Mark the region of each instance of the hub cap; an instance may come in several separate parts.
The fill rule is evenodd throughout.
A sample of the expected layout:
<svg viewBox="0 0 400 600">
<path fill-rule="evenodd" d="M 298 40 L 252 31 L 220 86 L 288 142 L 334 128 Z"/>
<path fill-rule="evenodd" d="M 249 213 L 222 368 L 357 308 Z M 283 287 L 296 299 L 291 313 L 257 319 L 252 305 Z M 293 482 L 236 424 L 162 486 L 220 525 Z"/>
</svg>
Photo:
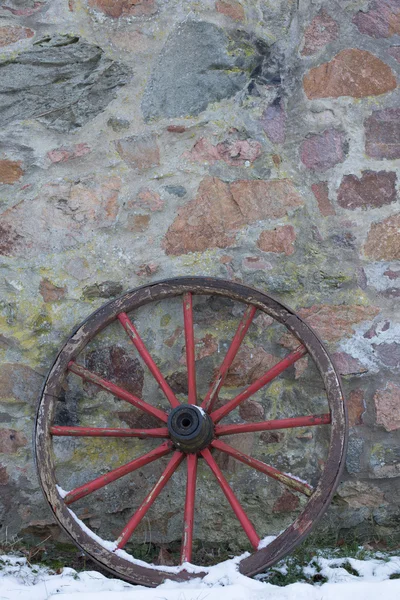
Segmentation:
<svg viewBox="0 0 400 600">
<path fill-rule="evenodd" d="M 187 453 L 195 453 L 199 452 L 208 446 L 211 442 L 214 436 L 214 429 L 213 422 L 207 413 L 197 406 L 186 404 L 182 404 L 172 410 L 169 416 L 167 425 L 172 439 L 177 448 Z"/>
</svg>

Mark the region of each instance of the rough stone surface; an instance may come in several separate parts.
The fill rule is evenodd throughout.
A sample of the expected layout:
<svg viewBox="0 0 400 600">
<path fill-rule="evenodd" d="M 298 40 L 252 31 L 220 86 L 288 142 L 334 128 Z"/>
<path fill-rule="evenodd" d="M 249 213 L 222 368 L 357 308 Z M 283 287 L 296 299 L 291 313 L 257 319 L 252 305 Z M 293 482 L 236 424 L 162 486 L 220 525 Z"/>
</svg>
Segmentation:
<svg viewBox="0 0 400 600">
<path fill-rule="evenodd" d="M 20 432 L 13 429 L 0 429 L 0 453 L 7 454 L 13 454 L 17 452 L 19 448 L 26 446 L 27 440 Z"/>
<path fill-rule="evenodd" d="M 245 17 L 244 9 L 242 5 L 238 1 L 234 0 L 217 0 L 215 5 L 218 12 L 236 21 L 243 21 Z"/>
<path fill-rule="evenodd" d="M 367 209 L 370 208 L 377 208 L 395 202 L 397 198 L 396 187 L 397 178 L 396 173 L 383 171 L 376 172 L 372 171 L 363 171 L 360 178 L 355 175 L 344 175 L 338 191 L 338 204 L 344 208 L 352 210 L 359 208 Z"/>
<path fill-rule="evenodd" d="M 206 162 L 212 164 L 217 161 L 221 160 L 231 166 L 242 166 L 247 162 L 252 163 L 262 154 L 262 145 L 257 140 L 227 140 L 214 146 L 209 140 L 202 138 L 197 141 L 192 150 L 184 155 L 185 158 L 191 161 Z"/>
<path fill-rule="evenodd" d="M 261 121 L 261 126 L 272 143 L 282 143 L 285 141 L 286 121 L 286 114 L 284 109 L 283 100 L 278 97 L 275 100 L 263 113 Z"/>
<path fill-rule="evenodd" d="M 136 275 L 140 277 L 144 276 L 149 277 L 150 277 L 159 271 L 160 265 L 154 262 L 149 262 L 151 263 L 146 263 L 139 265 L 139 269 L 136 271 Z"/>
<path fill-rule="evenodd" d="M 4 47 L 19 41 L 25 39 L 33 37 L 34 33 L 31 29 L 23 27 L 17 26 L 0 26 L 0 47 Z"/>
<path fill-rule="evenodd" d="M 264 409 L 262 405 L 256 401 L 250 399 L 245 401 L 240 405 L 239 410 L 239 415 L 243 420 L 253 422 L 258 422 L 264 420 Z"/>
<path fill-rule="evenodd" d="M 262 251 L 267 252 L 283 253 L 288 256 L 294 253 L 295 250 L 294 245 L 296 238 L 296 234 L 292 225 L 288 225 L 277 227 L 271 231 L 267 230 L 262 232 L 258 240 L 257 245 Z"/>
<path fill-rule="evenodd" d="M 128 165 L 138 171 L 145 171 L 160 164 L 160 154 L 156 136 L 152 135 L 146 135 L 142 136 L 134 136 L 116 141 L 116 148 L 121 157 L 126 163 Z"/>
<path fill-rule="evenodd" d="M 5 485 L 8 483 L 9 479 L 9 475 L 7 471 L 6 467 L 2 466 L 0 468 L 0 485 Z"/>
<path fill-rule="evenodd" d="M 265 431 L 260 434 L 260 438 L 264 444 L 271 444 L 280 443 L 284 439 L 284 435 L 285 435 L 283 431 Z"/>
<path fill-rule="evenodd" d="M 3 363 L 0 368 L 0 400 L 8 400 L 12 399 L 18 402 L 35 405 L 43 380 L 42 376 L 26 365 L 13 363 Z"/>
<path fill-rule="evenodd" d="M 67 289 L 64 285 L 63 287 L 54 285 L 52 282 L 45 278 L 41 280 L 39 288 L 40 294 L 42 295 L 44 302 L 53 302 L 58 301 L 65 297 Z"/>
<path fill-rule="evenodd" d="M 376 420 L 378 424 L 383 426 L 388 431 L 392 431 L 400 429 L 400 387 L 391 382 L 389 382 L 383 390 L 379 390 L 375 393 L 374 398 L 376 413 Z"/>
<path fill-rule="evenodd" d="M 320 134 L 310 136 L 301 144 L 300 154 L 301 160 L 306 167 L 312 170 L 319 171 L 324 171 L 334 166 L 339 163 L 344 161 L 345 157 L 346 145 L 345 138 L 343 132 L 333 129 L 329 129 Z"/>
<path fill-rule="evenodd" d="M 321 215 L 324 217 L 337 214 L 335 210 L 329 199 L 329 190 L 327 182 L 320 182 L 312 185 L 311 188 L 314 195 L 317 201 L 318 205 Z"/>
<path fill-rule="evenodd" d="M 112 18 L 127 17 L 135 17 L 152 15 L 156 12 L 157 8 L 156 0 L 88 0 L 88 5 L 97 10 Z"/>
<path fill-rule="evenodd" d="M 112 128 L 112 130 L 119 133 L 129 129 L 130 125 L 130 121 L 127 119 L 116 117 L 110 117 L 107 122 L 107 125 Z"/>
<path fill-rule="evenodd" d="M 386 504 L 384 497 L 384 493 L 376 486 L 359 481 L 355 481 L 351 480 L 340 485 L 338 492 L 338 496 L 354 509 L 365 507 L 377 507 Z"/>
<path fill-rule="evenodd" d="M 229 38 L 224 30 L 210 23 L 199 21 L 186 21 L 178 26 L 168 39 L 160 56 L 146 90 L 142 105 L 143 114 L 146 119 L 154 118 L 196 115 L 206 109 L 209 103 L 218 101 L 232 96 L 244 87 L 249 80 L 249 74 L 263 61 L 263 57 L 250 43 L 243 32 L 237 40 Z"/>
<path fill-rule="evenodd" d="M 395 214 L 380 222 L 373 223 L 367 237 L 366 243 L 364 246 L 364 252 L 369 257 L 378 260 L 400 260 L 400 214 Z"/>
<path fill-rule="evenodd" d="M 149 227 L 151 218 L 150 215 L 136 215 L 134 216 L 129 216 L 126 226 L 128 230 L 136 233 L 138 232 L 142 232 L 146 231 Z"/>
<path fill-rule="evenodd" d="M 83 289 L 83 297 L 89 299 L 98 297 L 103 298 L 112 298 L 121 294 L 123 290 L 122 284 L 118 282 L 109 281 L 105 281 L 98 284 L 87 286 Z"/>
<path fill-rule="evenodd" d="M 252 270 L 267 270 L 272 267 L 271 266 L 271 265 L 268 261 L 264 260 L 257 256 L 248 256 L 243 259 L 242 264 L 245 269 Z"/>
<path fill-rule="evenodd" d="M 286 490 L 276 501 L 272 508 L 273 512 L 290 512 L 295 510 L 298 508 L 300 501 L 298 497 L 290 492 L 291 491 Z"/>
<path fill-rule="evenodd" d="M 85 366 L 89 369 L 102 376 L 110 381 L 119 385 L 131 393 L 140 397 L 142 393 L 144 378 L 144 371 L 138 359 L 134 358 L 123 348 L 116 345 L 91 351 L 87 356 Z M 98 388 L 91 384 L 89 384 L 95 392 L 98 392 Z"/>
<path fill-rule="evenodd" d="M 376 0 L 370 4 L 369 10 L 357 12 L 353 18 L 353 22 L 357 27 L 361 33 L 376 38 L 389 38 L 396 34 L 400 34 L 400 8 L 397 0 Z"/>
<path fill-rule="evenodd" d="M 360 305 L 319 305 L 315 305 L 308 308 L 300 309 L 299 314 L 304 319 L 314 328 L 325 341 L 336 341 L 346 336 L 352 335 L 357 324 L 373 319 L 379 312 L 378 308 L 372 306 L 368 307 Z"/>
<path fill-rule="evenodd" d="M 399 447 L 390 442 L 390 438 L 382 443 L 378 443 L 372 447 L 369 458 L 370 477 L 378 479 L 390 479 L 398 477 L 400 473 L 400 462 L 399 460 L 400 456 Z M 390 436 L 394 436 L 393 432 Z"/>
<path fill-rule="evenodd" d="M 90 153 L 92 149 L 84 143 L 82 143 L 71 147 L 67 147 L 63 146 L 50 151 L 47 154 L 47 156 L 52 163 L 65 162 L 72 159 L 80 158 Z"/>
<path fill-rule="evenodd" d="M 224 385 L 228 386 L 237 387 L 248 385 L 254 382 L 277 363 L 279 359 L 271 354 L 267 353 L 263 348 L 259 347 L 253 349 L 243 346 L 239 351 L 230 368 L 226 377 Z"/>
<path fill-rule="evenodd" d="M 1 214 L 0 236 L 0 254 L 8 256 L 35 254 L 41 251 L 57 248 L 65 249 L 77 244 L 78 239 L 88 239 L 96 229 L 110 226 L 114 223 L 118 210 L 117 200 L 121 183 L 119 179 L 115 177 L 107 180 L 99 180 L 95 177 L 73 183 L 66 181 L 59 183 L 50 183 L 43 187 L 40 194 L 34 201 L 29 200 L 29 210 L 26 203 L 22 202 L 7 210 Z M 30 216 L 29 223 L 24 217 L 28 209 Z"/>
<path fill-rule="evenodd" d="M 56 36 L 46 39 L 11 60 L 0 61 L 0 126 L 5 126 L 18 121 L 37 118 L 50 128 L 60 132 L 68 132 L 82 126 L 102 111 L 116 95 L 116 90 L 127 83 L 130 77 L 129 69 L 123 65 L 106 58 L 102 49 L 83 40 L 76 36 Z"/>
<path fill-rule="evenodd" d="M 365 147 L 367 155 L 374 158 L 383 159 L 396 159 L 400 158 L 400 143 L 399 139 L 400 133 L 400 109 L 396 108 L 379 110 L 375 111 L 365 120 L 365 137 L 366 143 Z"/>
<path fill-rule="evenodd" d="M 173 186 L 167 185 L 169 186 L 165 186 L 165 190 L 170 194 L 174 195 L 180 198 L 184 197 L 187 193 L 187 189 L 183 186 Z"/>
<path fill-rule="evenodd" d="M 158 193 L 148 188 L 141 188 L 138 193 L 135 199 L 131 200 L 127 203 L 127 208 L 133 208 L 136 206 L 146 209 L 149 209 L 151 212 L 160 211 L 164 208 L 164 202 Z"/>
<path fill-rule="evenodd" d="M 164 246 L 167 254 L 183 254 L 189 252 L 200 251 L 214 247 L 224 248 L 233 245 L 235 241 L 235 232 L 244 226 L 257 220 L 276 219 L 285 215 L 289 209 L 294 208 L 302 204 L 302 199 L 290 182 L 286 180 L 265 181 L 253 180 L 242 180 L 227 184 L 216 178 L 205 178 L 200 186 L 196 198 L 188 203 L 181 211 L 167 232 L 164 242 Z"/>
<path fill-rule="evenodd" d="M 7 184 L 11 185 L 20 179 L 23 175 L 23 170 L 21 166 L 21 162 L 17 161 L 5 160 L 0 160 L 0 184 Z"/>
<path fill-rule="evenodd" d="M 18 0 L 5 0 L 1 8 L 5 11 L 9 11 L 12 15 L 19 16 L 30 16 L 37 12 L 41 11 L 46 6 L 47 0 L 38 0 L 40 1 L 32 0 L 25 3 L 29 6 L 22 6 L 22 3 Z"/>
<path fill-rule="evenodd" d="M 336 352 L 331 355 L 339 372 L 341 376 L 350 375 L 361 374 L 367 372 L 368 370 L 359 360 L 353 357 L 349 354 L 345 352 Z"/>
<path fill-rule="evenodd" d="M 390 67 L 370 52 L 363 50 L 350 48 L 341 51 L 330 61 L 312 69 L 305 75 L 303 82 L 305 93 L 309 99 L 348 96 L 359 98 L 384 94 L 396 88 L 396 79 Z"/>
<path fill-rule="evenodd" d="M 347 398 L 347 406 L 348 412 L 349 426 L 352 427 L 363 424 L 363 415 L 366 409 L 366 406 L 364 398 L 364 394 L 361 389 L 351 391 Z"/>
<path fill-rule="evenodd" d="M 348 448 L 346 458 L 346 465 L 347 471 L 351 474 L 356 474 L 360 472 L 362 468 L 362 457 L 364 449 L 364 440 L 361 438 L 353 436 L 350 436 L 348 442 Z"/>
<path fill-rule="evenodd" d="M 400 366 L 400 343 L 394 342 L 384 342 L 379 344 L 372 344 L 372 348 L 384 365 L 391 367 L 396 367 Z"/>
<path fill-rule="evenodd" d="M 310 24 L 306 29 L 304 35 L 304 45 L 301 53 L 303 56 L 307 56 L 315 54 L 329 43 L 337 39 L 339 32 L 339 25 L 323 8 L 314 18 Z"/>
<path fill-rule="evenodd" d="M 215 336 L 211 334 L 207 334 L 202 339 L 195 338 L 195 360 L 197 361 L 212 355 L 218 351 L 218 343 Z"/>
<path fill-rule="evenodd" d="M 337 498 L 318 527 L 322 536 L 398 540 L 400 442 L 396 402 L 399 380 L 400 219 L 394 190 L 400 176 L 400 88 L 394 87 L 400 53 L 396 34 L 396 2 L 374 0 L 299 2 L 252 0 L 132 0 L 3 0 L 0 5 L 0 418 L 3 454 L 0 463 L 0 530 L 29 544 L 60 535 L 50 517 L 35 475 L 31 445 L 33 417 L 43 379 L 63 343 L 77 324 L 120 292 L 177 276 L 220 277 L 262 289 L 297 311 L 325 340 L 342 377 L 351 428 L 347 464 Z M 312 359 L 305 356 L 231 414 L 233 423 L 327 412 L 324 390 Z M 306 428 L 233 436 L 225 441 L 251 456 L 315 484 L 326 459 L 330 428 Z M 176 297 L 144 305 L 130 315 L 148 350 L 180 401 L 186 401 L 188 390 L 181 299 Z M 169 403 L 122 328 L 115 321 L 84 349 L 75 360 L 161 409 L 169 410 Z M 245 307 L 226 298 L 194 295 L 194 322 L 198 401 L 204 398 L 238 327 Z M 72 374 L 66 378 L 56 405 L 57 423 L 103 427 L 159 427 L 160 421 Z M 87 439 L 56 440 L 57 477 L 63 489 L 71 489 L 152 450 L 159 441 Z M 256 380 L 299 343 L 282 325 L 258 310 L 216 402 L 216 408 Z M 168 456 L 86 498 L 75 510 L 90 528 L 105 539 L 114 539 L 161 474 Z M 216 452 L 216 457 L 258 532 L 276 534 L 294 520 L 295 493 L 282 498 L 284 489 L 229 456 Z M 196 510 L 196 544 L 206 550 L 209 543 L 239 554 L 248 542 L 216 490 L 213 474 L 205 467 L 197 493 L 207 500 L 207 516 Z M 185 472 L 179 468 L 165 492 L 168 502 L 155 502 L 150 515 L 152 545 L 161 562 L 170 562 L 169 549 L 179 543 Z M 131 539 L 142 548 L 149 530 L 147 520 Z M 305 165 L 300 158 L 303 142 L 310 145 Z"/>
</svg>

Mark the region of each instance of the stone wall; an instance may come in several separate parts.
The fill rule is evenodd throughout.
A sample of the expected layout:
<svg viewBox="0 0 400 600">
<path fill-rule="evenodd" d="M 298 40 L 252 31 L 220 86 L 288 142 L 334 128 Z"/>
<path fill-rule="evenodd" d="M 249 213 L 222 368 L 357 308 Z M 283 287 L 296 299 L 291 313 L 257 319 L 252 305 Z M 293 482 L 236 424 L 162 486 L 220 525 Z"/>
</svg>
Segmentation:
<svg viewBox="0 0 400 600">
<path fill-rule="evenodd" d="M 350 420 L 349 450 L 342 484 L 323 524 L 338 536 L 399 537 L 400 451 L 400 210 L 398 198 L 400 146 L 400 110 L 397 74 L 400 69 L 400 9 L 398 0 L 339 0 L 335 2 L 299 0 L 4 0 L 0 7 L 0 427 L 1 537 L 54 531 L 35 474 L 30 443 L 36 400 L 46 371 L 72 327 L 108 299 L 138 285 L 174 275 L 210 275 L 247 283 L 271 293 L 294 309 L 313 326 L 332 351 L 344 381 Z M 298 505 L 288 496 L 275 499 L 274 509 L 283 523 Z M 216 337 L 202 338 L 203 350 L 199 362 L 217 351 Z M 176 315 L 169 327 L 176 337 L 179 324 Z M 116 348 L 106 360 L 122 361 Z M 123 355 L 131 373 L 137 368 Z"/>
</svg>

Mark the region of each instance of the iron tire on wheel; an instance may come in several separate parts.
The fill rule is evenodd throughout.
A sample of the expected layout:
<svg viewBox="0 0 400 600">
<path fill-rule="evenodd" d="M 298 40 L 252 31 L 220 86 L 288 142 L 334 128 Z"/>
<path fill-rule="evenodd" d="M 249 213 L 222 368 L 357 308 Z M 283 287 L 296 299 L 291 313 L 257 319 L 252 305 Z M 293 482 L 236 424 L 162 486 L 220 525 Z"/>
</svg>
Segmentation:
<svg viewBox="0 0 400 600">
<path fill-rule="evenodd" d="M 347 420 L 344 399 L 339 377 L 328 353 L 312 329 L 291 310 L 261 291 L 236 283 L 213 278 L 195 277 L 183 277 L 158 282 L 135 289 L 106 304 L 89 316 L 72 334 L 59 353 L 44 383 L 38 407 L 35 429 L 35 454 L 39 478 L 46 498 L 58 523 L 80 548 L 95 561 L 115 575 L 132 583 L 153 587 L 168 579 L 179 581 L 201 576 L 205 573 L 189 572 L 183 569 L 177 573 L 167 572 L 162 568 L 141 566 L 106 548 L 93 536 L 89 535 L 68 509 L 68 497 L 62 497 L 57 486 L 52 450 L 52 435 L 68 435 L 53 426 L 55 403 L 67 375 L 71 371 L 83 377 L 92 377 L 80 371 L 75 362 L 80 353 L 95 336 L 114 321 L 119 320 L 138 350 L 145 355 L 146 349 L 141 349 L 136 330 L 126 315 L 142 306 L 167 298 L 183 296 L 189 391 L 187 408 L 180 408 L 168 389 L 160 373 L 153 373 L 166 395 L 170 393 L 171 411 L 168 419 L 162 416 L 164 429 L 168 425 L 167 445 L 173 456 L 169 464 L 171 473 L 187 457 L 188 475 L 184 520 L 185 526 L 182 556 L 190 559 L 197 456 L 201 454 L 212 469 L 216 466 L 209 450 L 213 448 L 227 450 L 218 433 L 224 429 L 216 423 L 225 415 L 223 408 L 212 411 L 212 405 L 225 376 L 214 382 L 214 389 L 203 402 L 211 417 L 207 416 L 207 425 L 197 424 L 195 412 L 195 375 L 192 306 L 192 296 L 201 295 L 222 296 L 246 304 L 248 308 L 236 333 L 236 352 L 257 310 L 265 313 L 287 328 L 299 340 L 301 347 L 289 355 L 286 366 L 293 363 L 306 353 L 312 358 L 324 383 L 330 414 L 312 424 L 330 423 L 330 446 L 323 471 L 302 512 L 289 527 L 267 546 L 254 552 L 239 563 L 240 572 L 248 576 L 258 574 L 278 561 L 297 546 L 309 533 L 327 508 L 338 484 L 343 466 L 347 442 Z M 251 540 L 253 535 L 253 547 L 257 548 L 257 538 L 244 515 L 242 525 Z M 193 440 L 188 442 L 182 433 L 182 424 L 193 432 Z"/>
</svg>

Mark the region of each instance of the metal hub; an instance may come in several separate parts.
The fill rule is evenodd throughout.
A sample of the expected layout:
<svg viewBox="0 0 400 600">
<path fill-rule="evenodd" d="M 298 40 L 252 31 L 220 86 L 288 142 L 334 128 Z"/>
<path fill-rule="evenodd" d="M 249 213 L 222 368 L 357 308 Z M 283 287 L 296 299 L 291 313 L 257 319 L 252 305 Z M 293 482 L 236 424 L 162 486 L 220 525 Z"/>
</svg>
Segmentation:
<svg viewBox="0 0 400 600">
<path fill-rule="evenodd" d="M 207 413 L 197 406 L 186 404 L 182 404 L 171 411 L 167 423 L 171 438 L 178 449 L 188 453 L 195 453 L 199 452 L 208 446 L 211 442 L 214 436 L 214 427 L 213 422 Z"/>
</svg>

